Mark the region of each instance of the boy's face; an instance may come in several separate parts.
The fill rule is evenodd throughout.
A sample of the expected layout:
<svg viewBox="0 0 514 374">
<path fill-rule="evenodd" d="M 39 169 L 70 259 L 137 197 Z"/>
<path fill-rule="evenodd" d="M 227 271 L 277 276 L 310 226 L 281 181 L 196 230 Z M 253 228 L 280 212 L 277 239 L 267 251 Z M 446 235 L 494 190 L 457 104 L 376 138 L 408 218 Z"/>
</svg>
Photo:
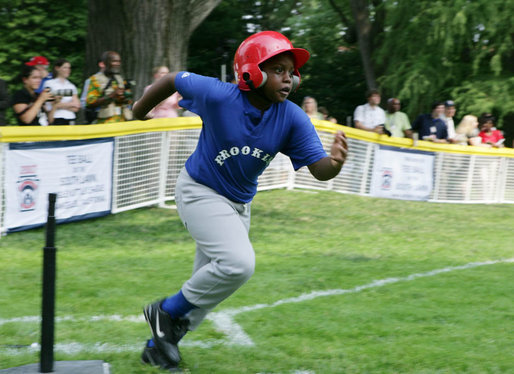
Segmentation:
<svg viewBox="0 0 514 374">
<path fill-rule="evenodd" d="M 269 59 L 262 64 L 261 68 L 267 75 L 267 80 L 265 84 L 261 89 L 265 96 L 273 103 L 280 102 L 284 102 L 292 91 L 294 64 L 294 59 L 291 53 L 283 53 Z"/>
</svg>

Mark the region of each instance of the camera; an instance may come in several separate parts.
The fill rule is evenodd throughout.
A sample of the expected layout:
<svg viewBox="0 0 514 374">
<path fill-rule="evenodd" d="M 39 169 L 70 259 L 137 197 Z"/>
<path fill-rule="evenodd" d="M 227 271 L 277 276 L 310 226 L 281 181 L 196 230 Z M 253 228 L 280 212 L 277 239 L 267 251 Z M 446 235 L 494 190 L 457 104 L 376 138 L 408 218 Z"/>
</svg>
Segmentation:
<svg viewBox="0 0 514 374">
<path fill-rule="evenodd" d="M 125 88 L 126 90 L 130 90 L 135 87 L 136 83 L 136 81 L 132 79 L 126 79 L 125 82 Z"/>
<path fill-rule="evenodd" d="M 73 90 L 71 89 L 57 89 L 50 92 L 53 94 L 51 95 L 56 96 L 65 97 L 69 97 L 73 96 Z"/>
</svg>

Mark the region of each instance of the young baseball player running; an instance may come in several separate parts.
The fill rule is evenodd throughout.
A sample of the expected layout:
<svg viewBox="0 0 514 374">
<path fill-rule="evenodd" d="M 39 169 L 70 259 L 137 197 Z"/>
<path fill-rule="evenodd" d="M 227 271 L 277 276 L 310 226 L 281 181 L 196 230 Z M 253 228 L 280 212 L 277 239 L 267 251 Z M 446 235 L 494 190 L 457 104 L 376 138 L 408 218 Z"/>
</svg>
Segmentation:
<svg viewBox="0 0 514 374">
<path fill-rule="evenodd" d="M 254 273 L 255 256 L 249 236 L 251 202 L 256 192 L 258 178 L 279 151 L 289 156 L 295 169 L 307 166 L 314 177 L 320 180 L 329 180 L 338 174 L 347 156 L 348 147 L 345 134 L 341 131 L 336 134 L 328 157 L 309 118 L 301 108 L 287 99 L 290 93 L 297 89 L 300 82 L 299 68 L 307 62 L 310 54 L 305 49 L 295 48 L 284 35 L 273 31 L 265 31 L 253 35 L 244 40 L 235 54 L 234 67 L 237 84 L 221 82 L 217 79 L 186 72 L 171 73 L 154 83 L 134 106 L 133 111 L 136 118 L 143 119 L 152 108 L 177 90 L 183 98 L 179 105 L 197 114 L 204 120 L 196 150 L 188 159 L 178 178 L 176 185 L 176 205 L 181 219 L 196 243 L 196 254 L 192 276 L 175 295 L 145 306 L 144 314 L 152 333 L 152 339 L 148 340 L 142 355 L 143 362 L 172 371 L 177 370 L 181 358 L 177 344 L 188 330 L 194 330 L 210 311 L 244 284 Z"/>
</svg>

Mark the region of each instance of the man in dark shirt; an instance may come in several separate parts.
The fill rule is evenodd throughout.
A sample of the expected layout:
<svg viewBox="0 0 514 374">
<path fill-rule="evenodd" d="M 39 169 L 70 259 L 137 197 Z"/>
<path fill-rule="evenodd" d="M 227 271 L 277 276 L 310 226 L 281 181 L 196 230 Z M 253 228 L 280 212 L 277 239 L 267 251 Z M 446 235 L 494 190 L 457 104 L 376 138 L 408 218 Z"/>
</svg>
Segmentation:
<svg viewBox="0 0 514 374">
<path fill-rule="evenodd" d="M 420 139 L 437 143 L 448 143 L 448 134 L 446 125 L 440 117 L 443 112 L 445 107 L 443 102 L 433 102 L 431 109 L 431 113 L 419 115 L 413 123 L 412 128 L 414 132 L 418 132 Z"/>
</svg>

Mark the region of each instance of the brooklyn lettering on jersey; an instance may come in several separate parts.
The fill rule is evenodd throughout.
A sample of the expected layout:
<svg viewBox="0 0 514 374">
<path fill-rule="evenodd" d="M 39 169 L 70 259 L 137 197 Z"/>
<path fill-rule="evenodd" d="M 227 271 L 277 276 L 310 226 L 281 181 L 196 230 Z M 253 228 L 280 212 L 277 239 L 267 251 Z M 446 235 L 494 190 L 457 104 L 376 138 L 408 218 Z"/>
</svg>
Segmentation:
<svg viewBox="0 0 514 374">
<path fill-rule="evenodd" d="M 221 150 L 215 158 L 214 160 L 222 167 L 224 163 L 229 157 L 244 156 L 250 156 L 259 159 L 264 162 L 268 165 L 273 159 L 275 157 L 267 153 L 263 155 L 264 151 L 258 148 L 254 147 L 253 149 L 249 146 L 244 146 L 240 148 L 235 146 L 227 150 Z"/>
</svg>

